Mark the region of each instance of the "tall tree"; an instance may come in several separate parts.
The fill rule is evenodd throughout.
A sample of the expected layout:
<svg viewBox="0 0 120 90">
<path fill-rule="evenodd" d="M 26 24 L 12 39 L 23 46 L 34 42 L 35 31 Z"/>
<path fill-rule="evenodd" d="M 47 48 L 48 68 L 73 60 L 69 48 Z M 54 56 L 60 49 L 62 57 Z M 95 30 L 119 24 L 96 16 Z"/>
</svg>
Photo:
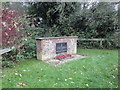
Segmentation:
<svg viewBox="0 0 120 90">
<path fill-rule="evenodd" d="M 31 4 L 30 7 L 29 14 L 34 16 L 35 17 L 40 17 L 43 19 L 42 22 L 45 25 L 49 27 L 49 30 L 46 31 L 48 31 L 50 35 L 56 36 L 71 35 L 77 35 L 81 37 L 90 38 L 104 38 L 110 36 L 115 31 L 117 26 L 116 19 L 117 18 L 116 15 L 117 11 L 114 8 L 114 7 L 113 3 L 101 2 L 86 3 L 70 2 L 57 2 L 51 3 L 35 2 L 33 3 L 29 3 Z"/>
</svg>

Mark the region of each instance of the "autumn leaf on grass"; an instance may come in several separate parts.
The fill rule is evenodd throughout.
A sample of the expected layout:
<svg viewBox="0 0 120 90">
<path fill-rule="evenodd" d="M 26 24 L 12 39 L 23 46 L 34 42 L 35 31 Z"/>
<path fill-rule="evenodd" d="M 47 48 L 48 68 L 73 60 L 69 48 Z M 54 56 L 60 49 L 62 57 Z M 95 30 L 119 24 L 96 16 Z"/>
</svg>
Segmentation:
<svg viewBox="0 0 120 90">
<path fill-rule="evenodd" d="M 71 80 L 73 78 L 68 78 Z"/>
<path fill-rule="evenodd" d="M 22 86 L 24 87 L 28 85 L 23 83 Z"/>
<path fill-rule="evenodd" d="M 18 84 L 22 87 L 24 87 L 28 85 L 26 84 L 21 82 Z"/>
<path fill-rule="evenodd" d="M 76 83 L 72 81 L 69 83 L 73 84 Z"/>
<path fill-rule="evenodd" d="M 22 85 L 24 83 L 20 82 L 19 85 Z"/>
<path fill-rule="evenodd" d="M 76 72 L 72 73 L 75 74 L 76 74 Z"/>
<path fill-rule="evenodd" d="M 25 72 L 27 70 L 22 70 Z"/>
<path fill-rule="evenodd" d="M 22 77 L 22 74 L 19 74 L 20 77 Z"/>
<path fill-rule="evenodd" d="M 18 73 L 15 73 L 15 75 L 18 75 Z"/>
<path fill-rule="evenodd" d="M 86 84 L 87 87 L 90 85 Z"/>
<path fill-rule="evenodd" d="M 67 81 L 67 79 L 64 80 Z"/>
</svg>

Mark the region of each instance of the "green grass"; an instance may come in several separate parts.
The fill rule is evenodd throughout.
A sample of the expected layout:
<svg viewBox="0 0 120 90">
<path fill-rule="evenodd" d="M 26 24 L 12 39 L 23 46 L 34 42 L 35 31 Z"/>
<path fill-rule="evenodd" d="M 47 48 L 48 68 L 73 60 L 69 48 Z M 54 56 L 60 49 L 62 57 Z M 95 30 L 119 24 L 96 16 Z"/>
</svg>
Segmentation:
<svg viewBox="0 0 120 90">
<path fill-rule="evenodd" d="M 27 60 L 29 61 L 22 62 L 17 66 L 14 68 L 9 68 L 5 70 L 3 70 L 3 74 L 2 87 L 5 88 L 47 88 L 73 88 L 71 87 L 78 88 L 114 88 L 118 87 L 118 82 L 117 78 L 118 72 L 118 51 L 116 50 L 102 50 L 88 49 L 84 49 L 80 50 L 79 48 L 78 53 L 81 54 L 88 55 L 88 57 L 86 58 L 75 61 L 69 62 L 56 67 L 51 66 L 43 62 L 39 61 L 35 59 Z M 23 86 L 20 84 L 23 83 L 27 85 Z"/>
</svg>

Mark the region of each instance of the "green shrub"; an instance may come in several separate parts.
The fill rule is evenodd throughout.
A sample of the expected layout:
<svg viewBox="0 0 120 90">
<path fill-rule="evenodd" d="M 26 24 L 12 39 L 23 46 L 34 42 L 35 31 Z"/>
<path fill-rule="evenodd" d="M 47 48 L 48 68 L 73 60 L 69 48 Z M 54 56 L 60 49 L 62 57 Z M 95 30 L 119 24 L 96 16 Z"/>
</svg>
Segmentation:
<svg viewBox="0 0 120 90">
<path fill-rule="evenodd" d="M 3 59 L 3 61 L 2 59 L 3 65 L 1 66 L 6 67 L 8 67 L 13 65 L 15 65 L 11 63 L 17 63 L 17 62 L 26 60 L 30 58 L 36 58 L 36 39 L 35 41 L 36 37 L 43 37 L 45 32 L 43 28 L 32 28 L 28 25 L 26 25 L 25 29 L 26 28 L 23 33 L 23 36 L 26 36 L 24 37 L 22 37 L 18 43 L 18 47 L 9 52 L 2 55 Z M 23 42 L 23 45 L 21 46 L 20 47 L 21 43 L 19 42 Z M 30 33 L 29 34 L 29 35 L 26 34 Z"/>
<path fill-rule="evenodd" d="M 113 41 L 110 39 L 106 39 L 108 40 L 102 41 L 102 45 L 100 45 L 100 41 L 82 41 L 78 40 L 78 48 L 89 49 L 95 48 L 98 49 L 116 49 L 120 48 L 118 45 L 119 44 L 117 44 Z"/>
<path fill-rule="evenodd" d="M 2 67 L 14 67 L 15 65 L 15 63 L 11 61 L 3 61 L 2 63 Z"/>
</svg>

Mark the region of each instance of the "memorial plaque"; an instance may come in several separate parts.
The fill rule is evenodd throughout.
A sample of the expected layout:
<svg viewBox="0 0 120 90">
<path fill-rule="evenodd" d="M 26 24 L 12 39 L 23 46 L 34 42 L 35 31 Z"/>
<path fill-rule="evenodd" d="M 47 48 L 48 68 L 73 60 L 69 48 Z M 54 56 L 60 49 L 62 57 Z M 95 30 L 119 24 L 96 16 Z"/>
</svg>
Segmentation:
<svg viewBox="0 0 120 90">
<path fill-rule="evenodd" d="M 67 52 L 67 43 L 56 43 L 56 54 L 63 53 Z"/>
</svg>

